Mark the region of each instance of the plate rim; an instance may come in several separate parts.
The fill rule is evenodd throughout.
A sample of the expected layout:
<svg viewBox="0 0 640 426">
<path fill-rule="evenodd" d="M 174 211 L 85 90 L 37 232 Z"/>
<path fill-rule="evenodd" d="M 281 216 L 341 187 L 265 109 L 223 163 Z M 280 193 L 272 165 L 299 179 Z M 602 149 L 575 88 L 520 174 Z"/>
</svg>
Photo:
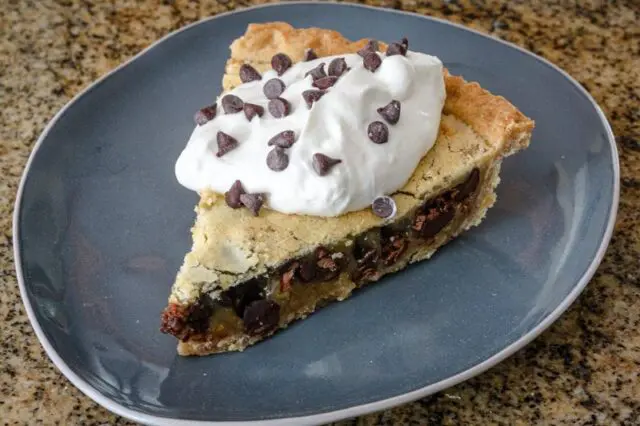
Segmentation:
<svg viewBox="0 0 640 426">
<path fill-rule="evenodd" d="M 289 425 L 301 425 L 327 423 L 379 411 L 410 402 L 456 385 L 482 373 L 503 361 L 535 339 L 561 316 L 582 292 L 595 273 L 603 258 L 610 241 L 616 220 L 620 193 L 620 174 L 619 155 L 613 131 L 603 111 L 587 90 L 576 80 L 561 68 L 548 60 L 514 44 L 460 24 L 436 17 L 405 11 L 352 3 L 325 2 L 331 6 L 359 8 L 415 17 L 451 26 L 483 37 L 510 47 L 528 55 L 548 66 L 559 73 L 577 88 L 593 106 L 604 127 L 611 151 L 613 171 L 613 190 L 607 225 L 595 255 L 588 267 L 570 292 L 555 309 L 551 312 L 533 329 L 485 360 L 450 377 L 412 391 L 375 401 L 336 410 L 301 416 L 259 420 L 224 421 L 206 420 L 187 420 L 146 414 L 126 407 L 104 395 L 73 371 L 51 345 L 37 319 L 34 309 L 28 296 L 22 268 L 22 260 L 20 252 L 19 223 L 24 187 L 35 156 L 37 152 L 53 127 L 69 108 L 109 77 L 138 59 L 167 39 L 201 24 L 231 15 L 256 9 L 285 7 L 291 5 L 316 5 L 324 3 L 303 0 L 272 3 L 237 9 L 210 16 L 168 33 L 90 84 L 65 104 L 48 123 L 36 141 L 25 165 L 19 184 L 14 205 L 12 232 L 14 263 L 21 298 L 31 325 L 47 356 L 68 380 L 85 395 L 108 410 L 127 419 L 148 425 L 159 426 Z"/>
</svg>

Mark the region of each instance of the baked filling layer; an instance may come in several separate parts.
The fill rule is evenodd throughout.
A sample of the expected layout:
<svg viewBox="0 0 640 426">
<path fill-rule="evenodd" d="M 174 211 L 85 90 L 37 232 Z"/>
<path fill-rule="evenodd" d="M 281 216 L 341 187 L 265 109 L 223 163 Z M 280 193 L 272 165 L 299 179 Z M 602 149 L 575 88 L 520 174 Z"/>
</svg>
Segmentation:
<svg viewBox="0 0 640 426">
<path fill-rule="evenodd" d="M 428 199 L 402 218 L 341 241 L 332 246 L 318 246 L 305 256 L 287 261 L 282 265 L 226 290 L 215 300 L 207 294 L 203 294 L 191 305 L 170 304 L 163 312 L 161 331 L 171 334 L 183 341 L 215 343 L 231 337 L 244 335 L 262 338 L 295 319 L 304 316 L 313 311 L 318 304 L 347 297 L 353 289 L 377 280 L 384 274 L 397 270 L 417 251 L 433 245 L 435 240 L 448 239 L 458 234 L 477 197 L 482 174 L 478 168 L 474 168 L 462 183 Z"/>
</svg>

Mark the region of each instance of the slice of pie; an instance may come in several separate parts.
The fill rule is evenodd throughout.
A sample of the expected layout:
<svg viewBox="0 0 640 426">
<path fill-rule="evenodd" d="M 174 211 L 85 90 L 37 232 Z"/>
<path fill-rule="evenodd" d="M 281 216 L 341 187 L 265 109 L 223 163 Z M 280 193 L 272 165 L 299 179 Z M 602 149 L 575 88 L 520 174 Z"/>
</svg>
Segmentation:
<svg viewBox="0 0 640 426">
<path fill-rule="evenodd" d="M 350 42 L 334 31 L 319 29 L 295 29 L 286 23 L 250 24 L 244 36 L 233 42 L 223 81 L 225 94 L 214 104 L 196 113 L 197 127 L 175 168 L 180 182 L 200 193 L 191 252 L 187 254 L 172 289 L 168 305 L 162 315 L 162 331 L 179 338 L 178 351 L 181 355 L 204 355 L 220 352 L 242 350 L 332 301 L 346 299 L 355 289 L 431 256 L 438 248 L 467 229 L 479 224 L 495 201 L 501 160 L 528 146 L 534 123 L 506 100 L 447 72 L 436 58 L 409 50 L 407 39 L 387 45 L 367 40 Z"/>
</svg>

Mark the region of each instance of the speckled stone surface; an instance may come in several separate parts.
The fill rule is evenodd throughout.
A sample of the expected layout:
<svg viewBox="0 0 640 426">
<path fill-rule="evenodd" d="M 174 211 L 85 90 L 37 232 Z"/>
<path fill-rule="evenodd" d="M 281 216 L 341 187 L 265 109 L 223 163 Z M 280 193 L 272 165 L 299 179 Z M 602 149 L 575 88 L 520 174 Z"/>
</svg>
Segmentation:
<svg viewBox="0 0 640 426">
<path fill-rule="evenodd" d="M 443 17 L 515 43 L 555 62 L 579 80 L 595 97 L 612 123 L 621 157 L 622 183 L 620 210 L 612 243 L 594 279 L 570 310 L 534 343 L 481 376 L 420 401 L 380 413 L 339 423 L 343 425 L 432 424 L 640 424 L 640 24 L 640 3 L 636 0 L 608 2 L 576 0 L 498 1 L 365 1 L 372 4 Z M 11 215 L 19 177 L 35 140 L 49 119 L 79 90 L 163 35 L 186 24 L 223 11 L 265 1 L 112 0 L 3 0 L 0 5 L 0 282 L 0 414 L 1 424 L 122 425 L 133 424 L 106 411 L 76 390 L 48 360 L 31 329 L 19 297 L 11 249 Z"/>
</svg>

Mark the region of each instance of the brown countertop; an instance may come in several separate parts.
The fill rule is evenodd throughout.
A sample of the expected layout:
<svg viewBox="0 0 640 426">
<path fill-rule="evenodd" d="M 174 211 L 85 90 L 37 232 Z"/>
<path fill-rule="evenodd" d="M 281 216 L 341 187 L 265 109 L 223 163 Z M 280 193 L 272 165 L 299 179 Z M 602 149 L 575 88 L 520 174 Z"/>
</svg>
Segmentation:
<svg viewBox="0 0 640 426">
<path fill-rule="evenodd" d="M 640 424 L 640 24 L 640 4 L 634 0 L 612 2 L 598 1 L 541 0 L 532 2 L 468 0 L 432 1 L 399 0 L 362 2 L 443 17 L 515 43 L 555 62 L 580 81 L 592 93 L 613 125 L 620 153 L 622 180 L 620 209 L 613 239 L 604 261 L 584 293 L 562 318 L 531 345 L 479 377 L 411 404 L 342 423 L 364 425 L 399 424 Z M 133 424 L 106 411 L 76 390 L 48 360 L 31 329 L 19 297 L 11 249 L 11 215 L 19 178 L 34 142 L 50 118 L 79 90 L 163 35 L 186 24 L 223 11 L 264 1 L 217 0 L 211 2 L 134 0 L 6 0 L 0 6 L 0 282 L 3 290 L 0 294 L 0 422 L 5 424 L 124 425 Z"/>
</svg>

